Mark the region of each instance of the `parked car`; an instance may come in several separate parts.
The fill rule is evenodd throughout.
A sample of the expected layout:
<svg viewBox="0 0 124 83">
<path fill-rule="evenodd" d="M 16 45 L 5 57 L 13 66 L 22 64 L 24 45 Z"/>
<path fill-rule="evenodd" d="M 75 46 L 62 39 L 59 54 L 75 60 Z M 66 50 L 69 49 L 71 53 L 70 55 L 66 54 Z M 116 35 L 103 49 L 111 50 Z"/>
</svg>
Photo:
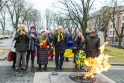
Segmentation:
<svg viewBox="0 0 124 83">
<path fill-rule="evenodd" d="M 11 35 L 4 35 L 4 37 L 5 39 L 10 38 L 11 38 Z"/>
</svg>

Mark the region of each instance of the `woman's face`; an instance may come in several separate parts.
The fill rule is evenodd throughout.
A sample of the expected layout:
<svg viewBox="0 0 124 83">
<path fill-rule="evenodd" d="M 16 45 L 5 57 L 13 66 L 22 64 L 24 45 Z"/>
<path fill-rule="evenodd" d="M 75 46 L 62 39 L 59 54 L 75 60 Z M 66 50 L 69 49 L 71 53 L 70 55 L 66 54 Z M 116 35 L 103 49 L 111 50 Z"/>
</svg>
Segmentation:
<svg viewBox="0 0 124 83">
<path fill-rule="evenodd" d="M 45 36 L 45 32 L 41 32 L 41 36 Z"/>
<path fill-rule="evenodd" d="M 31 32 L 35 32 L 37 31 L 33 28 L 32 27 Z"/>
<path fill-rule="evenodd" d="M 78 32 L 78 37 L 81 37 L 82 35 L 82 33 L 80 32 Z"/>
</svg>

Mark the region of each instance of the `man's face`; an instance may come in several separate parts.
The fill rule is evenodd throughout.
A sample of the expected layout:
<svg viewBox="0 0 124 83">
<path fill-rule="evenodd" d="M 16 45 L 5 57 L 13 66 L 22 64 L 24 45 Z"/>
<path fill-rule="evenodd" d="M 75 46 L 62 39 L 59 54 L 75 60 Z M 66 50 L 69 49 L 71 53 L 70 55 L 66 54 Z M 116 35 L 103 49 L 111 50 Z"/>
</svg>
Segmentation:
<svg viewBox="0 0 124 83">
<path fill-rule="evenodd" d="M 95 36 L 95 34 L 96 33 L 92 32 L 90 34 L 91 38 L 93 36 Z"/>
<path fill-rule="evenodd" d="M 68 31 L 69 30 L 65 29 L 65 33 L 68 33 Z"/>
<path fill-rule="evenodd" d="M 58 28 L 58 32 L 62 32 L 62 31 L 61 27 L 59 30 Z"/>
<path fill-rule="evenodd" d="M 35 32 L 37 31 L 33 28 L 32 27 L 31 32 Z"/>
</svg>

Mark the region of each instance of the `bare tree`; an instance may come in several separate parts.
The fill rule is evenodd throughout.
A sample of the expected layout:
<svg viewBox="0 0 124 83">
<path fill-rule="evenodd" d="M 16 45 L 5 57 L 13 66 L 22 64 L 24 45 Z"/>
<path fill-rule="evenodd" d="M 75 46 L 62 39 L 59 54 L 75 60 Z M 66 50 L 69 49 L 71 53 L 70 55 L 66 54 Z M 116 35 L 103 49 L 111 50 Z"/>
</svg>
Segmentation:
<svg viewBox="0 0 124 83">
<path fill-rule="evenodd" d="M 2 30 L 3 32 L 2 33 L 4 37 L 5 27 L 5 22 L 6 24 L 5 15 L 5 11 L 4 10 L 0 12 L 1 17 L 0 21 L 1 27 L 2 25 Z"/>
<path fill-rule="evenodd" d="M 103 32 L 107 30 L 108 26 L 112 13 L 112 8 L 108 6 L 103 7 L 99 12 L 96 20 L 97 20 L 96 23 L 97 21 L 97 25 L 96 25 L 98 29 L 99 30 L 103 31 Z"/>
<path fill-rule="evenodd" d="M 102 9 L 96 12 L 97 14 L 92 18 L 95 18 L 96 23 L 95 21 L 95 26 L 94 26 L 96 30 L 96 31 L 100 32 L 99 31 L 103 32 L 104 35 L 106 35 L 108 30 L 108 26 L 111 18 L 112 12 L 112 7 L 106 6 L 102 7 L 104 8 L 100 8 Z M 107 36 L 104 36 L 104 40 L 106 41 Z"/>
<path fill-rule="evenodd" d="M 62 1 L 59 1 L 60 3 L 64 5 L 65 8 L 59 8 L 65 11 L 67 12 L 65 14 L 70 17 L 70 18 L 76 25 L 77 23 L 80 24 L 80 29 L 83 31 L 81 32 L 85 32 L 85 31 L 87 27 L 87 23 L 89 18 L 89 13 L 92 6 L 95 0 L 80 0 L 80 1 L 78 4 L 77 2 L 73 0 L 67 0 L 69 1 L 65 0 Z"/>
<path fill-rule="evenodd" d="M 21 19 L 23 24 L 27 24 L 26 25 L 28 29 L 29 32 L 29 28 L 32 21 L 30 20 L 31 18 L 31 8 L 27 8 L 29 9 L 23 9 L 23 14 L 22 12 Z"/>
<path fill-rule="evenodd" d="M 0 0 L 0 11 L 5 7 L 9 0 Z"/>
<path fill-rule="evenodd" d="M 123 23 L 122 27 L 118 26 L 120 27 L 117 27 L 122 29 L 119 31 L 118 32 L 115 22 L 116 24 L 115 17 L 116 13 L 117 15 L 117 9 L 118 7 L 117 2 L 118 4 L 117 0 L 115 0 L 114 3 L 114 4 L 112 12 L 111 20 L 113 24 L 113 27 L 119 40 L 119 42 L 118 47 L 121 48 L 122 47 L 121 44 L 122 40 L 124 36 L 124 32 L 123 34 L 124 30 L 124 25 Z M 120 21 L 120 17 L 117 17 L 118 20 L 116 21 Z"/>
<path fill-rule="evenodd" d="M 32 8 L 33 6 L 29 3 L 26 2 L 24 7 L 21 12 L 20 19 L 21 19 L 21 23 L 25 24 L 27 27 L 29 32 L 30 28 L 30 26 L 33 25 L 37 28 L 36 29 L 40 28 L 42 23 L 40 22 L 42 21 L 41 16 L 41 12 L 40 14 L 39 10 Z"/>
<path fill-rule="evenodd" d="M 13 28 L 17 30 L 17 28 L 19 21 L 20 15 L 21 17 L 22 10 L 24 7 L 24 5 L 25 1 L 23 0 L 10 0 L 7 5 L 7 8 L 9 12 L 11 19 L 11 23 L 12 21 Z"/>
<path fill-rule="evenodd" d="M 39 30 L 40 29 L 42 25 L 41 26 L 42 22 L 41 24 L 42 21 L 41 14 L 37 9 L 32 9 L 31 16 L 30 15 L 30 19 L 33 23 L 35 27 L 36 26 Z"/>
<path fill-rule="evenodd" d="M 53 15 L 52 17 L 53 12 L 48 9 L 46 9 L 46 27 L 48 31 L 50 28 L 50 24 L 51 26 L 53 19 Z"/>
</svg>

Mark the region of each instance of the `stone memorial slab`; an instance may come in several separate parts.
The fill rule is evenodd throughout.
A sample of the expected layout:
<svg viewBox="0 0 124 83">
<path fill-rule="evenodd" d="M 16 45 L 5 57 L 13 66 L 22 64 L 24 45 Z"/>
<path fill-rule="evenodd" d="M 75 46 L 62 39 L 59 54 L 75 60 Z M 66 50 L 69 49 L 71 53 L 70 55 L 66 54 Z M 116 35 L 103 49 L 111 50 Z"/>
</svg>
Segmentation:
<svg viewBox="0 0 124 83">
<path fill-rule="evenodd" d="M 51 72 L 35 72 L 34 78 L 34 82 L 32 83 L 79 83 L 77 82 L 76 82 L 70 79 L 69 76 L 71 74 L 76 72 L 59 72 L 55 73 Z M 95 75 L 96 81 L 93 83 L 117 83 L 115 82 L 104 75 L 102 74 L 97 74 Z"/>
</svg>

